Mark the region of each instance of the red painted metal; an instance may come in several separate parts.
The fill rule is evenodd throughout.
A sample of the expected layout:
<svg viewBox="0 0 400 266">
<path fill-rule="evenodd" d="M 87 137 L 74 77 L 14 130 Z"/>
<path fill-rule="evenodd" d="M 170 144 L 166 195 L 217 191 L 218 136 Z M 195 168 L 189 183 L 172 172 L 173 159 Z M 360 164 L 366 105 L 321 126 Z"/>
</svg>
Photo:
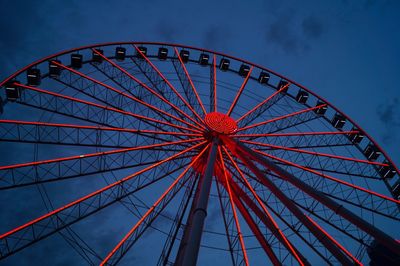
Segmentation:
<svg viewBox="0 0 400 266">
<path fill-rule="evenodd" d="M 252 66 L 249 71 L 243 82 L 236 95 L 229 109 L 226 114 L 228 116 L 230 116 L 240 97 L 248 81 L 254 67 Z"/>
<path fill-rule="evenodd" d="M 295 112 L 285 115 L 281 116 L 268 120 L 253 124 L 242 128 L 238 129 L 238 132 L 245 130 L 263 125 L 281 120 L 287 118 L 304 113 L 309 112 L 322 107 L 326 106 L 326 104 L 321 104 L 323 105 L 320 105 Z"/>
<path fill-rule="evenodd" d="M 165 77 L 158 69 L 148 58 L 136 45 L 133 45 L 136 50 L 146 61 L 158 74 L 166 83 L 177 96 L 191 111 L 200 121 L 204 122 L 202 118 L 199 115 L 186 100 L 182 96 L 176 89 Z"/>
<path fill-rule="evenodd" d="M 230 181 L 228 178 L 227 172 L 224 161 L 220 146 L 219 148 L 218 146 L 218 151 L 220 162 L 222 166 L 222 169 L 223 175 L 225 179 L 226 189 L 228 193 L 231 206 L 233 215 L 234 217 L 235 223 L 237 230 L 238 236 L 242 250 L 244 259 L 245 265 L 249 265 L 249 262 L 247 253 L 243 238 L 243 235 L 241 231 L 240 225 L 237 214 L 232 192 L 230 185 Z"/>
<path fill-rule="evenodd" d="M 55 215 L 60 212 L 77 204 L 98 194 L 118 185 L 122 184 L 127 181 L 135 177 L 156 167 L 164 163 L 172 160 L 190 151 L 200 147 L 206 143 L 206 141 L 202 142 L 188 148 L 169 157 L 160 161 L 141 170 L 131 175 L 125 177 L 98 190 L 76 200 L 71 202 L 66 205 L 56 209 L 46 214 L 28 222 L 23 225 L 9 231 L 1 235 L 0 236 L 0 240 L 15 233 L 34 224 L 51 216 Z"/>
<path fill-rule="evenodd" d="M 231 134 L 236 132 L 237 128 L 238 128 L 236 123 L 235 120 L 225 114 L 216 112 L 210 112 L 212 113 L 208 113 L 205 117 L 205 123 L 209 129 L 215 132 L 222 134 Z"/>
<path fill-rule="evenodd" d="M 66 66 L 62 64 L 55 61 L 52 61 L 52 63 L 84 78 L 104 87 L 119 94 L 143 105 L 155 111 L 172 118 L 187 125 L 187 126 L 197 128 L 198 130 L 202 130 L 203 129 L 186 121 L 169 113 L 154 106 L 135 97 L 135 96 L 128 94 L 100 81 L 90 77 L 72 68 Z"/>
<path fill-rule="evenodd" d="M 354 131 L 347 131 L 327 132 L 303 132 L 283 133 L 276 133 L 256 134 L 236 134 L 232 136 L 235 137 L 247 137 L 245 138 L 252 137 L 280 137 L 297 136 L 301 136 L 320 135 L 339 135 L 356 134 L 360 131 L 356 131 L 352 130 Z"/>
<path fill-rule="evenodd" d="M 145 145 L 136 147 L 120 149 L 101 152 L 92 153 L 66 157 L 54 159 L 37 161 L 26 163 L 14 164 L 12 165 L 0 166 L 0 170 L 4 170 L 16 168 L 29 166 L 59 162 L 77 159 L 84 157 L 86 158 L 91 157 L 102 155 L 107 155 L 131 151 L 146 149 L 150 149 L 154 148 L 180 144 L 203 140 L 205 138 L 196 138 L 194 139 L 183 140 L 170 142 L 160 143 L 149 145 Z"/>
<path fill-rule="evenodd" d="M 138 42 L 126 41 L 124 42 L 113 42 L 101 43 L 79 47 L 62 51 L 45 57 L 30 64 L 9 76 L 0 83 L 0 87 L 4 86 L 4 84 L 10 81 L 17 76 L 27 70 L 41 63 L 63 55 L 81 50 L 94 48 L 98 47 L 102 47 L 120 45 L 140 45 L 138 44 L 147 45 L 168 46 L 177 47 L 202 51 L 210 53 L 214 55 L 214 58 L 217 55 L 235 60 L 248 64 L 268 72 L 282 79 L 286 80 L 290 83 L 302 89 L 324 102 L 330 107 L 342 115 L 351 123 L 378 148 L 389 162 L 400 176 L 400 171 L 393 161 L 388 155 L 372 137 L 366 132 L 352 119 L 346 115 L 328 101 L 304 86 L 272 70 L 264 67 L 258 64 L 253 63 L 242 59 L 219 52 L 217 52 L 207 49 L 184 45 L 172 43 L 150 42 Z"/>
<path fill-rule="evenodd" d="M 134 232 L 143 222 L 153 211 L 166 196 L 178 183 L 183 177 L 191 168 L 194 163 L 199 159 L 208 148 L 211 145 L 209 144 L 204 148 L 202 150 L 195 158 L 186 168 L 163 193 L 158 199 L 148 210 L 139 220 L 129 231 L 123 238 L 114 248 L 104 259 L 100 264 L 101 265 L 106 265 L 107 263 L 114 254 L 118 251 L 124 243 Z"/>
<path fill-rule="evenodd" d="M 97 51 L 97 50 L 92 48 L 92 51 L 101 57 L 110 64 L 119 70 L 137 83 L 165 103 L 169 105 L 175 110 L 183 115 L 196 124 L 201 127 L 205 127 L 204 126 L 191 117 L 186 113 L 159 94 L 144 83 L 131 74 L 125 69 L 102 54 Z"/>
<path fill-rule="evenodd" d="M 353 260 L 356 265 L 358 265 L 362 266 L 363 264 L 355 257 L 345 248 L 337 241 L 328 233 L 317 223 L 309 216 L 306 217 L 317 227 L 323 232 L 325 233 L 326 237 L 327 237 L 333 242 L 347 255 Z"/>
<path fill-rule="evenodd" d="M 400 200 L 397 200 L 390 197 L 364 188 L 339 179 L 309 168 L 300 165 L 289 161 L 269 154 L 255 149 L 253 151 L 268 157 L 272 159 L 276 160 L 303 170 L 317 175 L 330 180 L 341 184 L 359 190 L 386 200 L 393 202 L 397 204 L 400 204 Z"/>
<path fill-rule="evenodd" d="M 245 176 L 231 156 L 225 147 L 223 147 L 225 153 L 228 157 L 230 161 L 234 166 L 236 170 L 242 179 L 245 183 L 247 188 L 249 189 L 256 200 L 261 207 L 265 215 L 267 215 L 268 219 L 271 223 L 273 227 L 273 229 L 279 236 L 283 241 L 283 243 L 298 262 L 300 265 L 304 265 L 304 263 L 300 256 L 296 251 L 293 246 L 290 242 L 286 237 L 268 210 L 265 205 L 255 191 Z"/>
<path fill-rule="evenodd" d="M 164 121 L 159 120 L 152 118 L 129 112 L 120 110 L 115 108 L 101 105 L 76 98 L 49 91 L 30 86 L 21 84 L 19 83 L 14 83 L 15 86 L 18 86 L 27 89 L 50 95 L 61 98 L 67 99 L 75 102 L 82 103 L 88 105 L 97 107 L 106 110 L 114 111 L 115 112 L 134 117 L 138 119 L 145 120 L 157 123 L 162 124 L 181 129 L 194 132 L 200 133 L 201 131 L 194 129 L 181 126 Z"/>
<path fill-rule="evenodd" d="M 198 93 L 190 76 L 187 70 L 185 65 L 182 60 L 178 51 L 176 47 L 174 47 L 174 49 L 179 61 L 180 61 L 182 67 L 189 81 L 193 91 L 199 104 L 202 109 L 204 114 L 207 114 L 206 110 Z"/>
<path fill-rule="evenodd" d="M 58 127 L 72 128 L 81 129 L 91 129 L 95 130 L 114 131 L 133 133 L 150 134 L 168 135 L 185 136 L 189 137 L 192 136 L 196 136 L 198 137 L 203 135 L 201 134 L 192 133 L 176 132 L 163 131 L 149 130 L 145 130 L 125 128 L 104 127 L 102 126 L 89 126 L 85 125 L 67 124 L 53 123 L 41 122 L 35 122 L 16 120 L 4 120 L 0 119 L 0 123 L 12 124 L 31 125 L 41 126 Z"/>
<path fill-rule="evenodd" d="M 372 161 L 365 160 L 354 158 L 341 156 L 330 154 L 317 152 L 306 150 L 296 148 L 292 148 L 283 146 L 274 145 L 266 143 L 257 142 L 255 141 L 241 140 L 241 142 L 265 147 L 270 147 L 272 148 L 285 150 L 297 152 L 307 154 L 326 157 L 338 159 L 342 160 L 351 161 L 368 164 L 382 166 L 388 166 L 390 165 L 384 163 Z"/>
<path fill-rule="evenodd" d="M 258 104 L 257 105 L 242 116 L 235 121 L 238 123 L 246 117 L 248 116 L 263 105 L 267 103 L 269 101 L 274 97 L 279 94 L 286 89 L 287 89 L 290 84 L 291 83 L 288 83 L 280 88 L 280 89 L 276 91 L 271 95 L 267 98 Z"/>
<path fill-rule="evenodd" d="M 217 75 L 216 68 L 216 56 L 214 53 L 213 58 L 213 66 L 212 64 L 214 76 L 213 77 L 214 95 L 214 112 L 217 112 L 217 82 L 216 73 Z"/>
</svg>

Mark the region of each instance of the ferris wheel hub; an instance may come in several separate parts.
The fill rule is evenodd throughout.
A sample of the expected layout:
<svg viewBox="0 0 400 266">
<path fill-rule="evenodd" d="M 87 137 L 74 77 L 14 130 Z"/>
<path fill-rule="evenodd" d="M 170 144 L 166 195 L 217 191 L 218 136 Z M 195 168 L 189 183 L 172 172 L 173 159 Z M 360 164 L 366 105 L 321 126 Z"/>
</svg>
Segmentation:
<svg viewBox="0 0 400 266">
<path fill-rule="evenodd" d="M 205 122 L 207 127 L 212 131 L 222 134 L 230 134 L 235 133 L 238 127 L 236 121 L 232 118 L 225 114 L 217 112 L 210 112 L 212 113 L 208 113 L 205 117 Z"/>
</svg>

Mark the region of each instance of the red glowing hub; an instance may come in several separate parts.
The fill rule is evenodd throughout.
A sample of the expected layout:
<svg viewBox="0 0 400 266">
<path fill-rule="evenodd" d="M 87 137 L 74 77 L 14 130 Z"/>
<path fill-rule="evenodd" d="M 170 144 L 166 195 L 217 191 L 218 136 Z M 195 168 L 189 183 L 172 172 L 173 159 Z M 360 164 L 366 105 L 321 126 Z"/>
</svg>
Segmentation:
<svg viewBox="0 0 400 266">
<path fill-rule="evenodd" d="M 207 127 L 211 130 L 218 133 L 223 134 L 230 134 L 235 133 L 238 127 L 236 121 L 230 117 L 225 114 L 224 114 L 217 112 L 210 112 L 212 113 L 208 113 L 205 117 L 205 122 Z"/>
</svg>

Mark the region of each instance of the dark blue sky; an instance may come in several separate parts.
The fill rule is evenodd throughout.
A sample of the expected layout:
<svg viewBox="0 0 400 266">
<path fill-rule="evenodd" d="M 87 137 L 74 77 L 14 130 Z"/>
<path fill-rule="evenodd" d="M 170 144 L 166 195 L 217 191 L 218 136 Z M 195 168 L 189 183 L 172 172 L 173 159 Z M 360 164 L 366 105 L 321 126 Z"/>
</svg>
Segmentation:
<svg viewBox="0 0 400 266">
<path fill-rule="evenodd" d="M 400 96 L 397 80 L 400 73 L 400 37 L 398 12 L 400 7 L 399 1 L 345 1 L 252 1 L 251 4 L 244 1 L 120 1 L 116 4 L 111 4 L 107 1 L 70 1 L 61 3 L 56 1 L 14 1 L 2 0 L 1 9 L 7 11 L 0 18 L 0 29 L 2 36 L 0 43 L 0 77 L 3 78 L 34 60 L 61 50 L 93 43 L 112 41 L 161 41 L 179 43 L 212 49 L 241 57 L 268 67 L 295 80 L 326 98 L 355 120 L 381 144 L 396 163 L 400 160 L 399 144 L 400 112 L 398 107 Z"/>
<path fill-rule="evenodd" d="M 92 1 L 16 1 L 0 0 L 0 9 L 4 11 L 0 17 L 0 80 L 24 66 L 37 59 L 62 50 L 89 44 L 113 41 L 152 41 L 178 43 L 211 49 L 246 59 L 265 66 L 302 84 L 328 100 L 353 119 L 374 138 L 379 142 L 398 166 L 400 161 L 400 89 L 397 81 L 400 74 L 400 32 L 399 1 L 375 1 L 371 0 L 357 1 L 238 1 L 164 1 L 158 0 L 136 1 Z M 116 232 L 107 233 L 98 229 L 99 234 L 111 234 Z"/>
</svg>

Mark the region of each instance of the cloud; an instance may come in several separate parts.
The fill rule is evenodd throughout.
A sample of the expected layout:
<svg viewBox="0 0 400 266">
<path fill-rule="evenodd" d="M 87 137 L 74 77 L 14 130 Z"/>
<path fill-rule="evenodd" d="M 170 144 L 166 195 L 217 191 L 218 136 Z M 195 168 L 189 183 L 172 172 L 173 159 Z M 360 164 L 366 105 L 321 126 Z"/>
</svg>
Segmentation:
<svg viewBox="0 0 400 266">
<path fill-rule="evenodd" d="M 398 107 L 400 103 L 400 98 L 398 97 L 394 97 L 389 103 L 381 104 L 378 106 L 377 110 L 377 114 L 379 119 L 385 126 L 385 130 L 383 134 L 382 138 L 385 143 L 387 143 L 397 136 L 394 134 L 400 127 L 400 108 L 398 108 Z"/>
<path fill-rule="evenodd" d="M 318 17 L 314 15 L 310 15 L 303 17 L 299 17 L 291 10 L 282 12 L 275 16 L 275 19 L 267 26 L 266 35 L 266 40 L 268 44 L 274 44 L 283 51 L 288 54 L 297 54 L 309 49 L 312 45 L 312 41 L 321 38 L 324 32 L 324 28 L 322 20 Z"/>
<path fill-rule="evenodd" d="M 203 44 L 202 42 L 203 47 L 210 49 L 223 50 L 226 48 L 226 45 L 229 40 L 228 39 L 230 38 L 230 34 L 229 30 L 225 27 L 220 25 L 212 25 L 205 29 L 203 37 Z"/>
<path fill-rule="evenodd" d="M 302 24 L 302 29 L 305 37 L 316 39 L 320 37 L 321 37 L 322 34 L 324 29 L 322 22 L 320 19 L 313 15 L 311 15 L 303 19 Z"/>
</svg>

